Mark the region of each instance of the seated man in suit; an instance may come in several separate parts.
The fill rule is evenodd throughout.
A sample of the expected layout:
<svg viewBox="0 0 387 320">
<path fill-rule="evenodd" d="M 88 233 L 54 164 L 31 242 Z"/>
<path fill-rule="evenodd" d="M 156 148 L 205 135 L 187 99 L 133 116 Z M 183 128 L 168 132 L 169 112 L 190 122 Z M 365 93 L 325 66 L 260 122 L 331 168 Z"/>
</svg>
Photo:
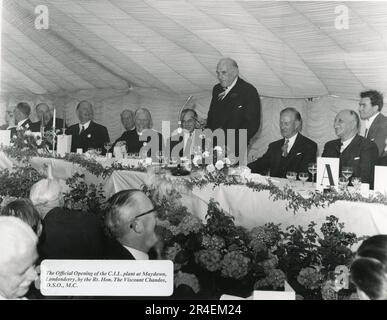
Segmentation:
<svg viewBox="0 0 387 320">
<path fill-rule="evenodd" d="M 302 121 L 300 113 L 295 108 L 286 108 L 281 111 L 280 116 L 280 129 L 283 139 L 278 140 L 270 143 L 267 151 L 262 157 L 247 165 L 254 173 L 267 174 L 268 170 L 271 177 L 279 177 L 284 178 L 289 170 L 297 173 L 304 172 L 308 173 L 308 163 L 316 162 L 317 144 L 300 133 L 302 126 Z"/>
<path fill-rule="evenodd" d="M 36 246 L 38 241 L 37 236 L 29 226 L 19 218 L 7 216 L 0 217 L 0 300 L 9 299 L 18 299 L 23 298 L 28 291 L 31 283 L 37 279 L 38 277 L 35 267 L 35 263 L 38 257 Z"/>
<path fill-rule="evenodd" d="M 110 259 L 149 260 L 148 251 L 157 243 L 158 239 L 155 233 L 156 219 L 156 209 L 146 194 L 139 190 L 132 189 L 121 191 L 113 195 L 108 201 L 108 205 L 105 217 L 105 225 L 111 239 L 105 243 L 106 249 L 104 259 Z"/>
<path fill-rule="evenodd" d="M 38 103 L 35 108 L 37 117 L 40 120 L 31 124 L 31 131 L 34 132 L 40 132 L 45 131 L 43 132 L 51 131 L 53 126 L 53 114 L 49 106 L 45 103 Z M 59 118 L 56 118 L 56 125 L 55 123 L 57 133 L 62 135 L 63 121 L 63 120 Z"/>
<path fill-rule="evenodd" d="M 342 167 L 347 166 L 352 167 L 353 171 L 353 177 L 360 177 L 363 183 L 369 183 L 372 188 L 374 167 L 378 159 L 378 149 L 375 143 L 363 137 L 358 134 L 360 126 L 360 119 L 357 113 L 350 109 L 341 111 L 337 114 L 334 123 L 335 133 L 339 139 L 333 140 L 326 143 L 322 155 L 324 157 L 340 158 L 340 175 Z"/>
<path fill-rule="evenodd" d="M 195 133 L 195 129 L 198 123 L 198 115 L 194 109 L 184 109 L 181 113 L 179 124 L 182 125 L 172 133 L 170 140 L 170 144 L 171 156 L 173 150 L 176 145 L 180 144 L 181 148 L 177 147 L 176 152 L 176 156 L 189 158 L 194 153 Z"/>
<path fill-rule="evenodd" d="M 103 126 L 92 121 L 93 117 L 93 108 L 90 102 L 84 100 L 78 103 L 76 108 L 78 117 L 80 122 L 77 124 L 70 126 L 66 133 L 72 136 L 72 141 L 71 152 L 76 152 L 77 148 L 82 148 L 83 152 L 87 152 L 89 148 L 100 148 L 104 154 L 104 144 L 110 141 L 109 136 L 107 129 Z"/>
<path fill-rule="evenodd" d="M 31 111 L 29 104 L 24 102 L 21 102 L 17 104 L 17 105 L 14 109 L 14 113 L 13 111 L 16 126 L 8 128 L 11 130 L 11 136 L 15 135 L 17 130 L 22 129 L 27 130 L 31 130 L 32 121 L 29 118 Z"/>
<path fill-rule="evenodd" d="M 124 133 L 116 140 L 112 146 L 111 151 L 112 152 L 113 151 L 116 144 L 120 141 L 124 141 L 126 144 L 126 148 L 128 153 L 134 153 L 138 152 L 137 148 L 138 144 L 138 136 L 136 130 L 134 119 L 134 112 L 130 110 L 126 109 L 121 112 L 121 122 L 125 129 Z"/>
<path fill-rule="evenodd" d="M 136 147 L 135 152 L 142 153 L 141 148 L 146 146 L 145 152 L 147 152 L 147 156 L 156 159 L 159 154 L 157 153 L 163 150 L 163 139 L 161 133 L 160 133 L 153 129 L 153 122 L 150 111 L 145 108 L 138 108 L 135 113 L 135 124 L 137 136 Z"/>
<path fill-rule="evenodd" d="M 364 137 L 369 139 L 377 145 L 380 157 L 384 153 L 385 143 L 387 136 L 387 118 L 381 112 L 383 105 L 383 96 L 380 92 L 373 90 L 368 90 L 370 91 L 365 91 L 360 94 L 361 99 L 359 103 L 359 110 L 360 118 L 365 121 L 366 128 Z"/>
</svg>

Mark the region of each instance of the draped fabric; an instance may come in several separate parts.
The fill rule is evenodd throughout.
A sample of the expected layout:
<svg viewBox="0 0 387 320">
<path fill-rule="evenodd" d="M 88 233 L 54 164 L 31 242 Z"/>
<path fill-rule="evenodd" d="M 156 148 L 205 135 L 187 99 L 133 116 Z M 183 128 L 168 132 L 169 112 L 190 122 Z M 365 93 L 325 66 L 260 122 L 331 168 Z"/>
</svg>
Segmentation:
<svg viewBox="0 0 387 320">
<path fill-rule="evenodd" d="M 3 0 L 1 34 L 0 126 L 6 121 L 6 110 L 12 110 L 18 101 L 26 101 L 34 105 L 42 100 L 57 108 L 58 117 L 65 113 L 67 125 L 76 123 L 75 105 L 82 99 L 90 100 L 94 104 L 95 120 L 108 128 L 111 139 L 116 139 L 122 132 L 119 114 L 125 108 L 148 107 L 152 113 L 155 129 L 161 131 L 161 120 L 172 120 L 172 130 L 176 128 L 179 111 L 188 97 L 193 96 L 188 106 L 195 106 L 201 118 L 206 118 L 213 85 L 217 83 L 216 65 L 221 57 L 230 56 L 238 62 L 241 77 L 255 86 L 262 97 L 262 127 L 252 142 L 250 156 L 258 156 L 265 152 L 268 143 L 279 138 L 278 121 L 280 109 L 294 105 L 301 113 L 304 121 L 303 134 L 318 142 L 320 153 L 324 142 L 334 137 L 332 126 L 334 115 L 343 108 L 357 109 L 358 92 L 371 88 L 387 93 L 387 5 L 383 2 L 292 1 L 194 0 L 100 0 L 96 1 L 76 0 Z M 43 5 L 47 9 L 48 29 L 37 28 L 44 14 L 39 8 Z M 34 113 L 30 119 L 36 120 Z"/>
</svg>

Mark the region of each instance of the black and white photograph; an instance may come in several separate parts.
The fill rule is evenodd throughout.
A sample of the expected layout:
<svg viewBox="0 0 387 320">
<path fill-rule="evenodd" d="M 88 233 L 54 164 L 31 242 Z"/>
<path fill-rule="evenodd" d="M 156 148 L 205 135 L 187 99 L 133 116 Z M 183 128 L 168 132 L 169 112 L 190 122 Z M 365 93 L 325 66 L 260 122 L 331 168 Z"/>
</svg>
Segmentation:
<svg viewBox="0 0 387 320">
<path fill-rule="evenodd" d="M 239 317 L 254 309 L 254 300 L 387 300 L 387 107 L 383 107 L 387 98 L 387 1 L 275 1 L 237 0 L 1 0 L 0 7 L 0 300 L 121 300 L 142 302 L 141 315 L 187 319 L 192 315 L 207 317 L 223 315 Z"/>
</svg>

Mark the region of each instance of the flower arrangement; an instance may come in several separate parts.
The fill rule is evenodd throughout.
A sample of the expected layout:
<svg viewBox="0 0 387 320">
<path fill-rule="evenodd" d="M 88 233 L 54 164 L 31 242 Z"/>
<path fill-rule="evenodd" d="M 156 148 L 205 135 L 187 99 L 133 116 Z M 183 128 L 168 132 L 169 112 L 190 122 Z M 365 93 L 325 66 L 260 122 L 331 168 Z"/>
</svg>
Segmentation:
<svg viewBox="0 0 387 320">
<path fill-rule="evenodd" d="M 175 278 L 180 280 L 174 283 L 176 288 L 181 284 L 190 287 L 197 298 L 217 299 L 224 293 L 246 297 L 251 295 L 253 290 L 283 290 L 285 279 L 296 290 L 299 299 L 316 299 L 339 298 L 345 296 L 349 297 L 354 288 L 338 289 L 332 275 L 338 265 L 349 265 L 353 257 L 350 247 L 359 240 L 353 233 L 343 232 L 343 225 L 333 216 L 327 217 L 318 234 L 315 228 L 316 224 L 312 221 L 306 230 L 299 226 L 291 226 L 284 230 L 278 225 L 270 223 L 249 230 L 235 225 L 233 217 L 223 212 L 215 201 L 210 200 L 205 222 L 189 213 L 185 207 L 181 205 L 179 192 L 173 192 L 173 186 L 166 192 L 160 192 L 155 186 L 144 189 L 160 209 L 157 230 L 164 243 L 163 257 L 174 262 Z"/>
</svg>

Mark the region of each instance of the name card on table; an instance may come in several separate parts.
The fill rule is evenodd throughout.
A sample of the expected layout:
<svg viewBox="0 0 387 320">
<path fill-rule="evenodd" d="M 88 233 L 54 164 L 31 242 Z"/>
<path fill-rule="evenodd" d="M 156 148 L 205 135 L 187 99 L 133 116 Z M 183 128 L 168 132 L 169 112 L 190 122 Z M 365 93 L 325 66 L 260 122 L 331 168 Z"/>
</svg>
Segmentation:
<svg viewBox="0 0 387 320">
<path fill-rule="evenodd" d="M 375 166 L 374 185 L 374 190 L 375 192 L 379 192 L 387 195 L 387 167 L 385 166 Z"/>
<path fill-rule="evenodd" d="M 58 135 L 57 138 L 57 154 L 61 156 L 63 156 L 67 153 L 70 153 L 71 151 L 72 135 Z"/>
<path fill-rule="evenodd" d="M 317 171 L 316 190 L 322 191 L 327 188 L 333 187 L 337 188 L 338 184 L 339 176 L 339 164 L 340 158 L 335 158 L 317 157 Z"/>
<path fill-rule="evenodd" d="M 284 287 L 284 291 L 266 291 L 254 290 L 253 293 L 253 300 L 296 300 L 296 296 L 295 292 L 292 287 L 291 287 L 287 281 L 285 281 Z"/>
<path fill-rule="evenodd" d="M 5 146 L 10 146 L 11 138 L 11 130 L 0 130 L 0 145 Z"/>
</svg>

